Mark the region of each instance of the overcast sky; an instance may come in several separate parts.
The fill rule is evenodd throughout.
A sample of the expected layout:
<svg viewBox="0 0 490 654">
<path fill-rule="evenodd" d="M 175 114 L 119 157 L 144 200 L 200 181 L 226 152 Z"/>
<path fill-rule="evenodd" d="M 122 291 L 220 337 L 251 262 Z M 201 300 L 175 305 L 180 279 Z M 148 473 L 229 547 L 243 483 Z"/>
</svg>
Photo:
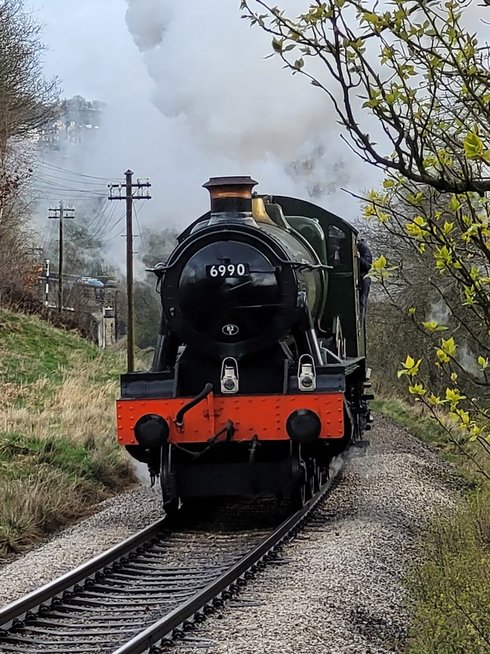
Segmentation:
<svg viewBox="0 0 490 654">
<path fill-rule="evenodd" d="M 79 94 L 89 99 L 103 99 L 116 84 L 123 84 L 125 71 L 131 71 L 131 84 L 135 82 L 134 72 L 138 71 L 138 77 L 147 77 L 146 69 L 125 23 L 126 3 L 122 0 L 29 0 L 37 20 L 44 25 L 42 39 L 48 48 L 45 54 L 45 69 L 48 76 L 58 76 L 61 81 L 63 94 L 68 97 Z"/>
</svg>

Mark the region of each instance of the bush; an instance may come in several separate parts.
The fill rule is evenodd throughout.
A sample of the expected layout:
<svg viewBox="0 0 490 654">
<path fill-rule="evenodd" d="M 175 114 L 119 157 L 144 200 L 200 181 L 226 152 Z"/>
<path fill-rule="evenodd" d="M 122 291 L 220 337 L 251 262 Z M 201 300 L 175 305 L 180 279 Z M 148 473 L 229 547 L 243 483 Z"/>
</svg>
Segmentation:
<svg viewBox="0 0 490 654">
<path fill-rule="evenodd" d="M 490 516 L 488 509 L 490 502 L 490 488 L 479 490 L 456 514 L 453 519 L 441 521 L 434 525 L 423 544 L 425 552 L 424 562 L 414 572 L 409 584 L 414 604 L 414 621 L 407 654 L 488 654 L 490 646 Z"/>
</svg>

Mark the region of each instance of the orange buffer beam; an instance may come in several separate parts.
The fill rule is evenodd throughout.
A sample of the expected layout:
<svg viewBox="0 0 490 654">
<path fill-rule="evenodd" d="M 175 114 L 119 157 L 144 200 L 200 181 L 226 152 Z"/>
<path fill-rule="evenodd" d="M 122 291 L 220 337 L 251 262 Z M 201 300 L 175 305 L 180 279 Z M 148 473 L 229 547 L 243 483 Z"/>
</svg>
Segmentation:
<svg viewBox="0 0 490 654">
<path fill-rule="evenodd" d="M 132 445 L 137 444 L 134 434 L 134 426 L 141 417 L 147 414 L 155 414 L 165 419 L 170 428 L 169 443 L 205 443 L 220 430 L 225 427 L 228 420 L 232 421 L 236 430 L 233 441 L 248 441 L 256 434 L 260 440 L 268 441 L 289 440 L 286 430 L 286 420 L 293 411 L 299 409 L 310 409 L 320 416 L 322 427 L 320 438 L 332 439 L 344 436 L 343 393 L 314 394 L 251 396 L 238 395 L 230 396 L 215 396 L 211 393 L 208 397 L 191 409 L 185 414 L 183 428 L 177 428 L 174 422 L 177 413 L 191 398 L 151 399 L 121 399 L 117 401 L 117 437 L 120 445 Z"/>
</svg>

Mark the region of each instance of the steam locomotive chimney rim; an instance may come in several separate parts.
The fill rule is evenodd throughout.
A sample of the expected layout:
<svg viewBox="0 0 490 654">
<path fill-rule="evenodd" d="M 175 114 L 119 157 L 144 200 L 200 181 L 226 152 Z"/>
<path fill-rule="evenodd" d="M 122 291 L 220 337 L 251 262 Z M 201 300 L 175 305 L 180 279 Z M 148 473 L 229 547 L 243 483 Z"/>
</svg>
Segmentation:
<svg viewBox="0 0 490 654">
<path fill-rule="evenodd" d="M 238 223 L 250 225 L 255 227 L 256 223 L 252 214 L 252 188 L 258 183 L 249 176 L 232 176 L 230 177 L 217 177 L 211 178 L 202 186 L 210 192 L 210 219 L 208 225 L 211 226 L 222 223 Z"/>
<path fill-rule="evenodd" d="M 212 200 L 220 198 L 238 198 L 251 199 L 252 188 L 259 183 L 249 176 L 227 176 L 225 177 L 212 177 L 202 186 L 209 191 Z"/>
</svg>

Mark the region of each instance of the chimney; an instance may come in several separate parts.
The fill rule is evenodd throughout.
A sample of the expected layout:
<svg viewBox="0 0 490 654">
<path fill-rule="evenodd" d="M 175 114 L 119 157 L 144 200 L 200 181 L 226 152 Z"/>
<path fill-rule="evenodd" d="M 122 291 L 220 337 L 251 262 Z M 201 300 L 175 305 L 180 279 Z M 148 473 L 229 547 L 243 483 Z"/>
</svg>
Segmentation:
<svg viewBox="0 0 490 654">
<path fill-rule="evenodd" d="M 222 221 L 233 222 L 240 222 L 254 225 L 256 224 L 252 216 L 252 189 L 258 183 L 249 176 L 231 176 L 229 177 L 212 177 L 202 186 L 210 192 L 211 210 L 211 218 L 208 224 L 211 225 Z"/>
</svg>

